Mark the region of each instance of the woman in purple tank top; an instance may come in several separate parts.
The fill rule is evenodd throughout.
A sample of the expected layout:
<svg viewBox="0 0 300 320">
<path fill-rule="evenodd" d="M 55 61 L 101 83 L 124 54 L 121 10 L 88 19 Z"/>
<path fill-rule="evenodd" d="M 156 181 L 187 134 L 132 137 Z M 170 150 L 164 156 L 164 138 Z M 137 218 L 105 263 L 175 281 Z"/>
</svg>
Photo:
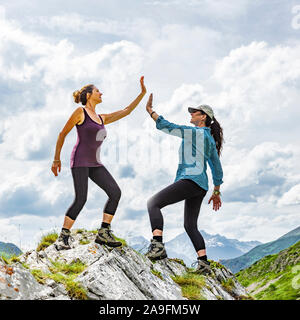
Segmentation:
<svg viewBox="0 0 300 320">
<path fill-rule="evenodd" d="M 73 93 L 74 99 L 76 103 L 81 103 L 86 107 L 78 107 L 71 116 L 60 133 L 57 140 L 54 159 L 51 170 L 56 177 L 61 170 L 60 153 L 66 136 L 76 124 L 77 131 L 77 141 L 73 148 L 70 159 L 70 166 L 74 183 L 75 195 L 74 201 L 68 209 L 66 213 L 62 230 L 55 244 L 57 250 L 70 249 L 69 239 L 70 235 L 70 230 L 87 199 L 88 177 L 108 194 L 108 199 L 104 207 L 101 227 L 98 231 L 95 242 L 101 244 L 105 244 L 113 247 L 122 246 L 121 242 L 117 241 L 111 233 L 110 225 L 117 208 L 121 195 L 121 191 L 118 185 L 112 176 L 100 160 L 100 152 L 101 146 L 107 134 L 105 125 L 116 121 L 130 114 L 135 109 L 146 93 L 146 89 L 144 85 L 144 76 L 140 78 L 141 92 L 135 100 L 130 105 L 123 109 L 109 114 L 96 114 L 95 109 L 96 105 L 102 102 L 102 93 L 92 84 L 87 85 Z"/>
</svg>

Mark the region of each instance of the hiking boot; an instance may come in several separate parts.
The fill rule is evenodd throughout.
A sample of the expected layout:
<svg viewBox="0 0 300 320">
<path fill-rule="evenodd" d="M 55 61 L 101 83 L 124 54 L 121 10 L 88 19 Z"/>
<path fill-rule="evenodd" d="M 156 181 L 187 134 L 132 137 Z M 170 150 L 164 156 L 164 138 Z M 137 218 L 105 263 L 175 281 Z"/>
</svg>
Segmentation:
<svg viewBox="0 0 300 320">
<path fill-rule="evenodd" d="M 167 254 L 163 243 L 158 241 L 155 239 L 151 239 L 151 244 L 149 245 L 148 252 L 144 255 L 147 257 L 151 260 L 159 260 L 163 259 L 167 257 Z"/>
<path fill-rule="evenodd" d="M 122 244 L 121 242 L 116 240 L 112 234 L 112 229 L 111 231 L 110 226 L 106 228 L 101 227 L 98 231 L 98 233 L 96 237 L 95 242 L 99 244 L 104 244 L 111 247 L 117 247 L 122 246 Z"/>
<path fill-rule="evenodd" d="M 70 235 L 70 230 L 62 230 L 57 240 L 54 244 L 55 248 L 59 251 L 60 250 L 66 250 L 71 249 L 69 242 L 69 240 L 70 238 L 74 240 Z"/>
<path fill-rule="evenodd" d="M 201 260 L 199 259 L 190 266 L 194 267 L 197 263 L 197 266 L 194 272 L 197 273 L 208 274 L 212 273 L 211 267 L 210 266 L 210 262 L 205 260 Z"/>
</svg>

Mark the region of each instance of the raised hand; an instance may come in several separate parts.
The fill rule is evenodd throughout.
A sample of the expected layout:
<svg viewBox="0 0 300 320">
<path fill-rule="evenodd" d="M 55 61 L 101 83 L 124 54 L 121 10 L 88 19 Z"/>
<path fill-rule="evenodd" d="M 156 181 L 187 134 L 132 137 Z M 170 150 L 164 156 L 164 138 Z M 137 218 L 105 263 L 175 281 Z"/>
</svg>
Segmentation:
<svg viewBox="0 0 300 320">
<path fill-rule="evenodd" d="M 143 75 L 140 79 L 141 88 L 141 92 L 144 94 L 146 94 L 146 88 L 144 84 L 144 77 Z"/>
<path fill-rule="evenodd" d="M 151 93 L 148 99 L 146 106 L 146 111 L 150 114 L 152 111 L 152 105 L 153 97 L 153 93 Z"/>
</svg>

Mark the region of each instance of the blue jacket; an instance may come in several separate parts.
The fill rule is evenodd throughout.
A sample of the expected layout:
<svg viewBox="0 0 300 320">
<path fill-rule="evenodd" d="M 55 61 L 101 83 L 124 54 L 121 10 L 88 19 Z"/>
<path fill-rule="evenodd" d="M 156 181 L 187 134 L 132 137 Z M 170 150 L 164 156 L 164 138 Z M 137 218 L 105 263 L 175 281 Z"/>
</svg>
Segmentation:
<svg viewBox="0 0 300 320">
<path fill-rule="evenodd" d="M 208 180 L 206 172 L 208 162 L 211 169 L 214 185 L 217 186 L 223 183 L 223 172 L 217 151 L 215 141 L 211 134 L 209 127 L 203 127 L 179 125 L 170 122 L 166 120 L 160 115 L 156 121 L 156 128 L 164 132 L 181 138 L 182 140 L 179 150 L 179 163 L 175 180 L 175 182 L 181 179 L 190 179 L 197 183 L 201 187 L 206 190 L 208 190 Z"/>
</svg>

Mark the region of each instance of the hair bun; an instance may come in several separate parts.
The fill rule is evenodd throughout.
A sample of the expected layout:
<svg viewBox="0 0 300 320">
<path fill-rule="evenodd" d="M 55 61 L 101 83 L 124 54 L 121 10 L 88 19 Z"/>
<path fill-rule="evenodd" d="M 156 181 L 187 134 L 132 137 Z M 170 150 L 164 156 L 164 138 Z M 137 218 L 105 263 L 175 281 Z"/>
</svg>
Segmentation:
<svg viewBox="0 0 300 320">
<path fill-rule="evenodd" d="M 75 103 L 79 103 L 80 101 L 80 96 L 81 94 L 79 90 L 77 90 L 73 92 L 73 95 Z"/>
</svg>

